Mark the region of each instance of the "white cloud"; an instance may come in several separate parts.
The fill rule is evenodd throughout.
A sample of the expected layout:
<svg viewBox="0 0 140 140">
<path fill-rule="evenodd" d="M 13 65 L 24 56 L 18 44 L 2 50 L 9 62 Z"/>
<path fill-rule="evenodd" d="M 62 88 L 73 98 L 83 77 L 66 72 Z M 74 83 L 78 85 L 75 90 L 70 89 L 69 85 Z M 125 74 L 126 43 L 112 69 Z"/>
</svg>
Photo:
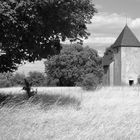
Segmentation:
<svg viewBox="0 0 140 140">
<path fill-rule="evenodd" d="M 89 28 L 93 26 L 94 28 L 98 27 L 105 26 L 109 27 L 109 26 L 110 24 L 111 26 L 110 27 L 113 27 L 115 28 L 115 27 L 119 25 L 119 26 L 124 25 L 125 25 L 126 21 L 126 18 L 125 17 L 115 13 L 111 14 L 105 13 L 102 13 L 95 15 L 92 20 L 92 25 L 89 25 Z"/>
<path fill-rule="evenodd" d="M 88 39 L 84 41 L 85 44 L 90 46 L 95 49 L 103 53 L 104 53 L 106 47 L 108 47 L 115 42 L 116 39 L 119 35 L 126 24 L 126 21 L 128 25 L 132 30 L 139 40 L 140 38 L 140 18 L 132 19 L 131 17 L 127 17 L 127 21 L 125 15 L 120 15 L 116 13 L 111 14 L 107 13 L 99 13 L 94 16 L 92 20 L 92 24 L 89 24 L 88 26 L 88 30 L 91 34 L 92 35 Z"/>
<path fill-rule="evenodd" d="M 115 41 L 115 38 L 113 37 L 94 37 L 92 38 L 87 39 L 89 40 L 85 40 L 85 43 L 89 43 L 88 42 L 90 43 L 99 44 L 103 45 L 101 44 L 110 44 Z"/>
<path fill-rule="evenodd" d="M 84 41 L 84 44 L 90 46 L 92 48 L 97 50 L 100 56 L 103 56 L 105 49 L 105 48 L 110 46 L 110 44 L 112 44 L 115 40 L 115 38 L 113 37 L 99 37 L 101 36 L 98 37 L 94 36 L 96 37 L 91 37 L 87 40 Z"/>
<path fill-rule="evenodd" d="M 92 20 L 92 24 L 89 24 L 88 26 L 88 30 L 91 34 L 88 39 L 84 41 L 84 44 L 96 49 L 97 50 L 99 50 L 104 51 L 106 47 L 108 47 L 115 42 L 116 39 L 119 35 L 126 24 L 126 21 L 128 25 L 132 30 L 139 40 L 140 40 L 140 18 L 132 19 L 131 17 L 127 17 L 127 20 L 125 15 L 120 15 L 116 13 L 111 14 L 107 13 L 100 13 L 95 15 Z M 69 41 L 66 42 L 69 43 Z"/>
<path fill-rule="evenodd" d="M 95 37 L 93 40 L 94 43 L 99 43 L 100 42 L 102 44 L 109 44 L 115 41 L 115 38 L 113 37 Z"/>
<path fill-rule="evenodd" d="M 127 18 L 127 21 L 126 20 L 126 16 L 124 15 L 120 15 L 116 13 L 111 14 L 105 13 L 101 13 L 96 15 L 95 15 L 92 20 L 92 24 L 88 25 L 88 30 L 91 34 L 91 35 L 87 41 L 86 39 L 86 43 L 88 42 L 97 44 L 101 44 L 101 45 L 105 44 L 109 44 L 111 45 L 115 40 L 118 36 L 124 27 L 126 23 L 127 22 L 128 26 L 137 33 L 135 34 L 139 36 L 137 37 L 140 37 L 140 33 L 138 33 L 138 27 L 140 30 L 140 18 L 133 19 L 130 17 Z"/>
<path fill-rule="evenodd" d="M 36 61 L 33 63 L 31 63 L 27 62 L 26 64 L 22 65 L 21 64 L 18 68 L 18 71 L 15 72 L 26 74 L 24 75 L 28 75 L 30 71 L 36 71 L 36 70 L 43 73 L 45 72 L 45 68 L 44 63 L 45 60 L 41 60 L 43 61 Z"/>
<path fill-rule="evenodd" d="M 140 28 L 140 18 L 135 18 L 137 19 L 132 20 L 130 25 L 131 25 L 132 28 Z"/>
</svg>

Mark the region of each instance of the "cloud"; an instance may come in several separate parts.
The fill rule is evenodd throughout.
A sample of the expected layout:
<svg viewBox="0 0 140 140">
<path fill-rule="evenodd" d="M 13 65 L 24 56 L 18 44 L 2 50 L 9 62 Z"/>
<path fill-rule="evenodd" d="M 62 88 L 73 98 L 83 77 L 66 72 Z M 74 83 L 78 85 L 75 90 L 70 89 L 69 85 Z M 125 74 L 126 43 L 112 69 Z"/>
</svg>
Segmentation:
<svg viewBox="0 0 140 140">
<path fill-rule="evenodd" d="M 84 41 L 84 44 L 89 46 L 97 50 L 103 55 L 105 49 L 115 42 L 115 41 L 119 35 L 126 24 L 126 21 L 128 25 L 137 37 L 139 40 L 140 38 L 140 18 L 138 18 L 132 19 L 131 17 L 127 17 L 127 21 L 126 18 L 126 16 L 122 14 L 122 15 L 115 13 L 110 14 L 108 13 L 99 13 L 94 16 L 92 20 L 92 24 L 90 24 L 86 27 L 88 27 L 88 30 L 91 34 L 88 39 Z"/>
<path fill-rule="evenodd" d="M 109 44 L 115 41 L 115 38 L 113 37 L 99 37 L 101 36 L 97 37 L 90 38 L 87 40 L 85 40 L 85 44 L 86 43 L 90 42 L 88 43 L 94 43 L 99 44 L 97 43 L 102 44 Z"/>
<path fill-rule="evenodd" d="M 102 13 L 95 15 L 92 20 L 92 25 L 89 25 L 89 29 L 91 27 L 95 28 L 105 26 L 107 26 L 108 29 L 108 27 L 111 28 L 115 28 L 116 26 L 120 26 L 125 24 L 126 22 L 126 18 L 125 17 L 120 15 L 116 13 L 111 14 L 105 13 Z M 110 25 L 112 26 L 109 26 Z"/>
<path fill-rule="evenodd" d="M 136 18 L 134 19 L 130 17 L 127 17 L 127 20 L 126 17 L 123 13 L 122 15 L 115 13 L 110 14 L 108 13 L 102 13 L 104 12 L 97 14 L 93 17 L 92 22 L 92 24 L 90 24 L 86 27 L 88 27 L 88 32 L 92 33 L 91 34 L 87 40 L 84 40 L 84 45 L 87 45 L 99 51 L 102 51 L 103 54 L 106 48 L 106 47 L 110 47 L 110 45 L 114 43 L 117 38 L 126 24 L 126 21 L 128 25 L 140 41 L 140 18 Z M 69 43 L 69 41 L 66 42 Z"/>
<path fill-rule="evenodd" d="M 95 46 L 96 49 L 96 46 L 102 46 L 103 48 L 108 46 L 109 47 L 115 40 L 117 36 L 122 29 L 126 22 L 125 17 L 122 16 L 115 13 L 113 14 L 104 13 L 100 13 L 100 14 L 95 15 L 92 20 L 92 24 L 88 25 L 88 30 L 91 34 L 91 35 L 88 40 L 85 40 L 85 43 L 89 44 L 87 43 L 94 44 L 91 46 Z"/>
<path fill-rule="evenodd" d="M 140 28 L 140 18 L 135 18 L 137 19 L 132 20 L 131 24 L 130 24 L 132 28 Z"/>
<path fill-rule="evenodd" d="M 99 13 L 94 16 L 92 20 L 92 24 L 88 25 L 88 30 L 91 34 L 91 35 L 88 40 L 85 41 L 85 43 L 92 43 L 95 47 L 98 46 L 107 46 L 108 44 L 108 48 L 111 44 L 113 44 L 115 40 L 121 32 L 124 27 L 126 23 L 126 21 L 128 25 L 136 35 L 139 39 L 140 37 L 140 30 L 137 29 L 140 29 L 140 18 L 133 19 L 130 17 L 127 18 L 127 22 L 126 20 L 126 16 L 125 15 L 121 15 L 116 13 L 108 14 L 110 13 Z"/>
<path fill-rule="evenodd" d="M 91 47 L 92 48 L 97 50 L 100 56 L 103 56 L 104 52 L 107 46 L 108 48 L 110 45 L 111 44 L 115 41 L 115 37 L 106 37 L 108 36 L 103 37 L 99 35 L 99 38 L 98 36 L 92 37 L 91 37 L 87 40 L 84 41 L 85 47 L 87 45 Z"/>
<path fill-rule="evenodd" d="M 45 60 L 41 60 L 43 61 L 37 61 L 33 63 L 31 63 L 27 62 L 26 64 L 22 65 L 19 66 L 18 71 L 15 72 L 26 74 L 25 75 L 27 76 L 28 75 L 30 71 L 36 71 L 36 70 L 43 73 L 45 72 L 45 68 L 44 63 Z"/>
</svg>

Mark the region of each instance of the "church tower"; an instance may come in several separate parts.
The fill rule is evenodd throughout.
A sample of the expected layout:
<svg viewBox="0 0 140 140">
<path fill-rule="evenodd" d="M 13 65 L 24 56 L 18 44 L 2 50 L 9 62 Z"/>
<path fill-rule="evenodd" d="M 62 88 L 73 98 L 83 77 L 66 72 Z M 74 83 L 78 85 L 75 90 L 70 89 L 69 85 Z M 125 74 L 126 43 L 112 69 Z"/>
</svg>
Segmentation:
<svg viewBox="0 0 140 140">
<path fill-rule="evenodd" d="M 108 84 L 111 85 L 119 86 L 122 85 L 127 85 L 136 84 L 137 82 L 138 77 L 140 74 L 140 43 L 134 34 L 127 25 L 126 25 L 119 36 L 115 42 L 106 52 L 103 59 L 103 64 L 104 68 L 108 66 L 106 78 L 108 79 Z M 110 56 L 109 58 L 109 52 L 112 52 Z M 113 59 L 109 59 L 111 58 L 111 55 Z"/>
</svg>

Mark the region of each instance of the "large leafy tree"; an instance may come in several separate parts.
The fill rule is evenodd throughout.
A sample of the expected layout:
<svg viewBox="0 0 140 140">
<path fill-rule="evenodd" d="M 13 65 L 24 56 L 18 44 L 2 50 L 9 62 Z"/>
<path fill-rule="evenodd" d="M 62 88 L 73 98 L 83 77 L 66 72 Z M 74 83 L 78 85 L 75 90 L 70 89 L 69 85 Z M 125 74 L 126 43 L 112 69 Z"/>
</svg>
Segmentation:
<svg viewBox="0 0 140 140">
<path fill-rule="evenodd" d="M 45 70 L 48 77 L 49 81 L 55 83 L 56 81 L 56 85 L 61 86 L 72 86 L 81 85 L 85 78 L 89 77 L 89 74 L 91 77 L 94 85 L 95 82 L 97 84 L 101 83 L 103 74 L 102 62 L 102 58 L 98 56 L 97 52 L 93 49 L 88 47 L 82 47 L 81 45 L 75 44 L 75 45 L 64 47 L 63 48 L 59 54 L 52 57 L 45 62 Z"/>
<path fill-rule="evenodd" d="M 31 62 L 39 59 L 48 57 L 48 56 L 56 54 L 60 52 L 61 47 L 60 42 L 68 39 L 74 41 L 80 40 L 83 38 L 87 38 L 89 34 L 87 30 L 86 24 L 90 23 L 90 21 L 96 11 L 93 3 L 89 0 L 1 0 L 0 3 L 0 42 L 2 42 L 2 46 L 1 49 L 6 52 L 6 55 L 2 55 L 0 58 L 0 72 L 5 71 L 11 71 L 17 68 L 17 64 L 19 64 L 25 60 L 27 60 Z"/>
</svg>

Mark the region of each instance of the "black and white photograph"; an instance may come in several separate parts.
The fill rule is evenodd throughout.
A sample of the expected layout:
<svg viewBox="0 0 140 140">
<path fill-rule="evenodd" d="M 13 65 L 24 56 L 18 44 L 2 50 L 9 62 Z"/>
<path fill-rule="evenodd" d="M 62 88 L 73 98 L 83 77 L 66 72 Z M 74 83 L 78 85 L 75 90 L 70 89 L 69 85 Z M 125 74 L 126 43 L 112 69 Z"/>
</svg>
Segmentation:
<svg viewBox="0 0 140 140">
<path fill-rule="evenodd" d="M 0 140 L 140 140 L 140 0 L 0 0 Z"/>
</svg>

